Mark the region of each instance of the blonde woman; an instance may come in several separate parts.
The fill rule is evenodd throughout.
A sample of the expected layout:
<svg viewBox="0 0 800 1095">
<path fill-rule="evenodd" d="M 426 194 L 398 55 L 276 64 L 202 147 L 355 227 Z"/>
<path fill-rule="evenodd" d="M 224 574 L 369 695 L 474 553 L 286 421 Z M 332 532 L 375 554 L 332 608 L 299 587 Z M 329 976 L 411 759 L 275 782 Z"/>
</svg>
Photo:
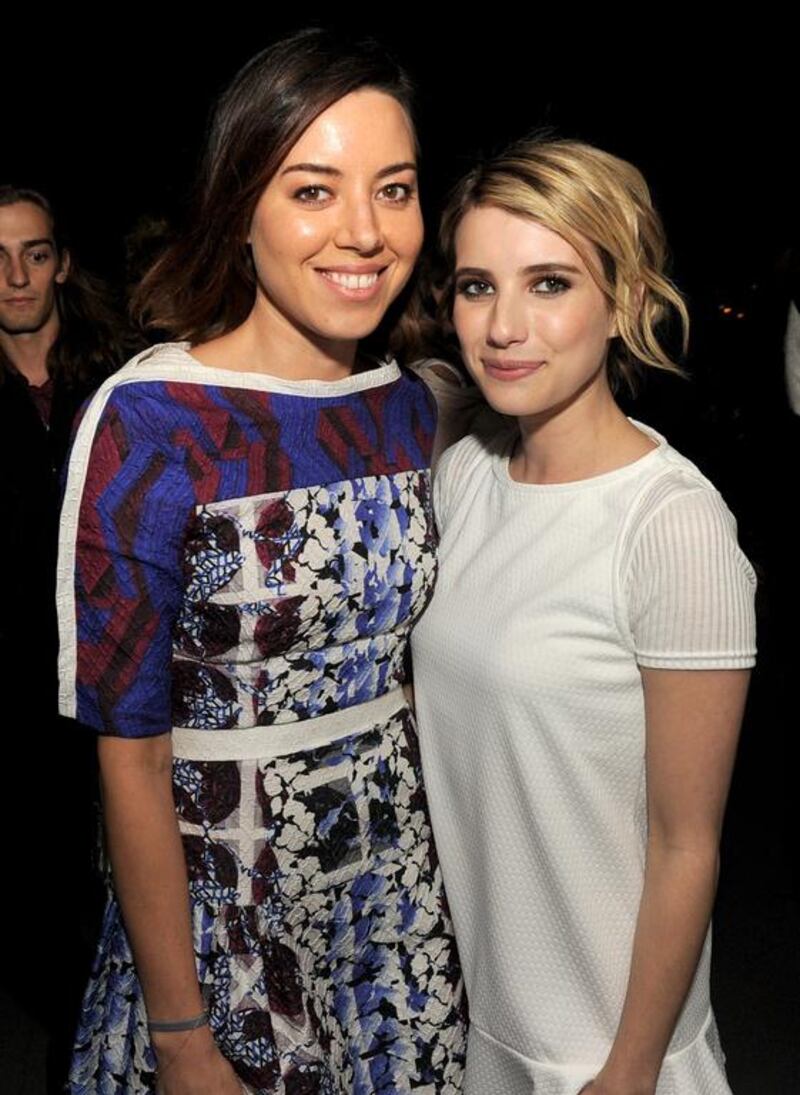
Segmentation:
<svg viewBox="0 0 800 1095">
<path fill-rule="evenodd" d="M 423 760 L 437 843 L 457 934 L 472 1013 L 465 1088 L 469 1094 L 718 1095 L 729 1091 L 709 998 L 709 923 L 717 877 L 720 828 L 754 653 L 753 570 L 737 545 L 733 518 L 711 483 L 658 433 L 622 414 L 613 391 L 645 368 L 676 370 L 661 341 L 659 325 L 671 313 L 687 333 L 687 309 L 664 273 L 665 240 L 646 185 L 634 166 L 577 141 L 527 141 L 472 171 L 457 187 L 444 217 L 440 239 L 449 270 L 442 303 L 453 322 L 468 370 L 492 407 L 513 424 L 472 434 L 445 453 L 434 490 L 441 537 L 439 578 L 432 604 L 415 630 L 413 647 Z"/>
</svg>

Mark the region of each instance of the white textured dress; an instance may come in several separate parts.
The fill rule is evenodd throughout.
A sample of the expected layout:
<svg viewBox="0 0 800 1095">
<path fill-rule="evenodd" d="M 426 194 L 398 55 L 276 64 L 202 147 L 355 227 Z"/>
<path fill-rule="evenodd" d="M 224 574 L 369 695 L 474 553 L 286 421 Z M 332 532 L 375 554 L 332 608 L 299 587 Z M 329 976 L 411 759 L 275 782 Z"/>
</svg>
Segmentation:
<svg viewBox="0 0 800 1095">
<path fill-rule="evenodd" d="M 644 426 L 659 446 L 632 464 L 585 481 L 550 485 L 518 484 L 507 473 L 511 434 L 465 438 L 444 454 L 435 485 L 435 504 L 441 535 L 439 576 L 433 602 L 414 631 L 413 650 L 423 764 L 438 848 L 462 959 L 471 1012 L 466 1092 L 476 1095 L 573 1095 L 602 1067 L 613 1040 L 624 1000 L 643 877 L 646 839 L 645 722 L 640 667 L 691 669 L 743 668 L 754 664 L 754 573 L 736 542 L 735 523 L 717 491 L 696 467 Z M 657 1095 L 722 1095 L 729 1091 L 709 998 L 710 935 L 660 1074 Z"/>
</svg>

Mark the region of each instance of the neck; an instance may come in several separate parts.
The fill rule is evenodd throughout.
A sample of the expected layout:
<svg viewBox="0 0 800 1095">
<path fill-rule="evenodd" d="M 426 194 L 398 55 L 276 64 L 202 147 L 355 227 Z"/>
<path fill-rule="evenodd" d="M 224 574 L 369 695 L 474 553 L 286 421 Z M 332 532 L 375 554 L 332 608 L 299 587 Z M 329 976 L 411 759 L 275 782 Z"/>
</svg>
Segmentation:
<svg viewBox="0 0 800 1095">
<path fill-rule="evenodd" d="M 192 354 L 207 365 L 241 371 L 260 372 L 285 379 L 296 380 L 337 380 L 348 376 L 353 372 L 358 340 L 324 340 L 296 326 L 259 293 L 253 310 L 242 325 L 229 333 L 193 349 Z"/>
<path fill-rule="evenodd" d="M 45 323 L 36 331 L 20 333 L 14 333 L 0 329 L 0 347 L 11 365 L 33 386 L 40 386 L 48 381 L 47 359 L 49 353 L 58 335 L 60 326 L 58 312 L 54 308 Z"/>
<path fill-rule="evenodd" d="M 510 473 L 516 481 L 542 484 L 578 481 L 600 475 L 634 461 L 654 447 L 653 441 L 630 423 L 616 403 L 603 374 L 599 381 L 583 391 L 568 404 L 541 415 L 518 419 L 521 442 L 510 463 Z"/>
</svg>

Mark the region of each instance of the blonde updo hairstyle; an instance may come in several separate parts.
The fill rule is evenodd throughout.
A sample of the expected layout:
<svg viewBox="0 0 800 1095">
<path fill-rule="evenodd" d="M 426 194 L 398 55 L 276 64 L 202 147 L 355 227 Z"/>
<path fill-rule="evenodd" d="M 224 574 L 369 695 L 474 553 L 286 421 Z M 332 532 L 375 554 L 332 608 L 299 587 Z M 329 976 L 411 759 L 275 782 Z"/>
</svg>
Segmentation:
<svg viewBox="0 0 800 1095">
<path fill-rule="evenodd" d="M 618 337 L 612 340 L 608 361 L 609 379 L 613 390 L 624 380 L 631 389 L 644 365 L 681 374 L 664 347 L 658 332 L 670 316 L 678 320 L 683 353 L 687 348 L 689 320 L 683 297 L 665 274 L 667 251 L 663 227 L 642 174 L 632 164 L 590 145 L 574 140 L 532 138 L 516 143 L 497 156 L 475 167 L 459 182 L 450 197 L 442 219 L 439 241 L 445 273 L 438 295 L 439 321 L 449 322 L 453 306 L 456 232 L 466 212 L 477 206 L 494 206 L 516 216 L 531 218 L 566 239 L 581 256 L 615 315 Z M 600 258 L 600 269 L 587 251 L 586 240 L 595 246 Z"/>
</svg>

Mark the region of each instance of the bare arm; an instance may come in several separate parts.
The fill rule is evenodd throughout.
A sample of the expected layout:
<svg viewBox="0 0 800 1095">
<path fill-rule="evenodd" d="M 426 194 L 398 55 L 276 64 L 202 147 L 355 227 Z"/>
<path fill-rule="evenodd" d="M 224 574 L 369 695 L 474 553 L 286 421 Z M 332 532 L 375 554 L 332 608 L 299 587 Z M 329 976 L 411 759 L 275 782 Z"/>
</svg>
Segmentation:
<svg viewBox="0 0 800 1095">
<path fill-rule="evenodd" d="M 139 739 L 100 737 L 98 746 L 106 828 L 115 884 L 150 1020 L 177 1020 L 198 1015 L 205 1008 L 197 979 L 192 945 L 187 874 L 175 812 L 171 779 L 172 754 L 169 734 Z M 164 1095 L 239 1095 L 241 1087 L 231 1068 L 216 1047 L 208 1025 L 193 1031 L 151 1035 L 159 1066 L 159 1079 Z"/>
<path fill-rule="evenodd" d="M 585 1091 L 594 1095 L 652 1095 L 673 1030 L 692 981 L 710 919 L 717 879 L 719 839 L 749 678 L 749 670 L 694 671 L 642 669 L 645 700 L 648 834 L 644 884 L 636 928 L 628 986 L 617 1034 L 603 1069 Z"/>
</svg>

